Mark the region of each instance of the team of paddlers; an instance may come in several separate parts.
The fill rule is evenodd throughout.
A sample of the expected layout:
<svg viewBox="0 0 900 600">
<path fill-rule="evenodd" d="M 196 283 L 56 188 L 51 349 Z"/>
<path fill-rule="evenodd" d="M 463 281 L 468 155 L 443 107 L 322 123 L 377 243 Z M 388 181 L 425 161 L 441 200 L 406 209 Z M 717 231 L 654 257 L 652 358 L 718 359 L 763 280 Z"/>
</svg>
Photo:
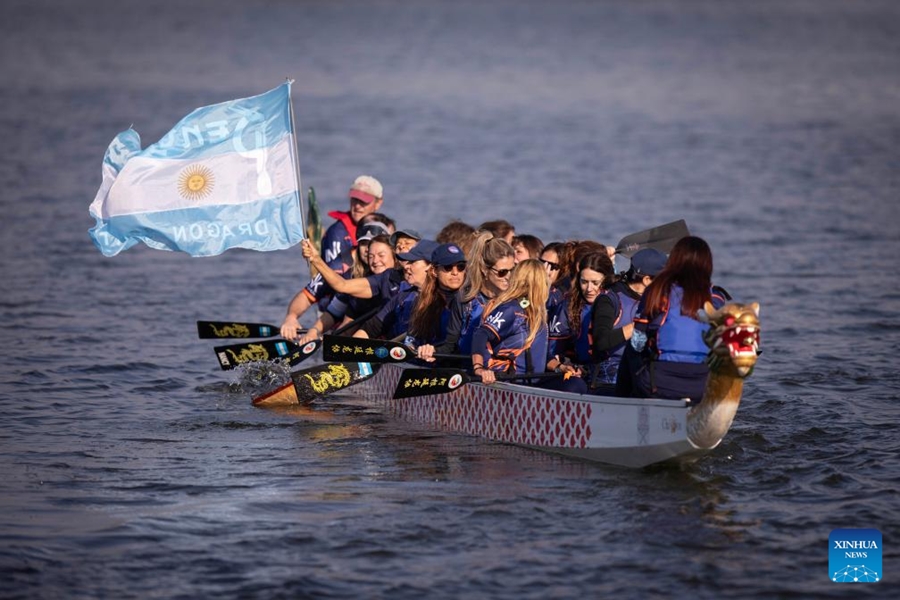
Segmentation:
<svg viewBox="0 0 900 600">
<path fill-rule="evenodd" d="M 328 213 L 336 220 L 325 232 L 319 248 L 306 239 L 301 248 L 315 276 L 292 300 L 281 328 L 283 338 L 304 342 L 318 337 L 344 322 L 359 320 L 354 336 L 399 340 L 415 350 L 419 362 L 430 364 L 449 361 L 466 368 L 487 385 L 495 381 L 498 372 L 521 374 L 523 383 L 569 392 L 640 397 L 701 399 L 708 371 L 704 360 L 708 351 L 702 335 L 708 326 L 694 317 L 707 301 L 719 308 L 728 294 L 711 284 L 713 262 L 709 244 L 694 235 L 681 238 L 667 255 L 650 247 L 634 253 L 626 270 L 615 272 L 615 249 L 591 240 L 543 243 L 534 235 L 518 235 L 513 225 L 504 220 L 488 221 L 475 228 L 459 220 L 451 221 L 431 240 L 412 230 L 397 228 L 395 222 L 380 212 L 384 199 L 382 183 L 364 174 L 351 184 L 349 210 Z M 315 324 L 303 333 L 298 319 L 315 305 L 319 314 Z M 555 371 L 561 376 L 527 379 L 527 374 Z"/>
</svg>

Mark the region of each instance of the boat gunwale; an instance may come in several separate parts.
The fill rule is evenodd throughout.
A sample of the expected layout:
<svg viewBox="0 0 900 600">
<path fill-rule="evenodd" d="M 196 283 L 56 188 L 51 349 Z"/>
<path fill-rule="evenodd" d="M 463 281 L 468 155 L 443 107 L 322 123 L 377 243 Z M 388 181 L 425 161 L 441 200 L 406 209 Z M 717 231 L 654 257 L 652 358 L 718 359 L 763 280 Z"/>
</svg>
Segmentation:
<svg viewBox="0 0 900 600">
<path fill-rule="evenodd" d="M 608 396 L 574 393 L 503 381 L 498 381 L 489 385 L 474 381 L 467 384 L 495 390 L 502 390 L 559 399 L 606 405 L 617 404 L 626 405 L 655 406 L 667 408 L 688 408 L 692 405 L 688 399 L 633 398 L 629 397 Z M 403 370 L 405 368 L 420 368 L 419 366 L 409 363 L 389 363 L 381 366 Z M 446 392 L 434 394 L 424 394 L 408 397 L 403 400 L 451 394 L 462 388 L 457 388 Z M 384 400 L 388 401 L 398 401 L 391 396 Z"/>
</svg>

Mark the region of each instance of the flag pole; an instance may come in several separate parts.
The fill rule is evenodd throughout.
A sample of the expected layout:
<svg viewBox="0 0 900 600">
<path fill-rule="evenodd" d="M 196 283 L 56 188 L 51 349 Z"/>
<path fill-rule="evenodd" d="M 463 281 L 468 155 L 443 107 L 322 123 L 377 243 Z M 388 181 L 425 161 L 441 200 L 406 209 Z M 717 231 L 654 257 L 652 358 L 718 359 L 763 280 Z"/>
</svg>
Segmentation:
<svg viewBox="0 0 900 600">
<path fill-rule="evenodd" d="M 293 107 L 292 99 L 290 93 L 290 86 L 295 80 L 286 77 L 286 80 L 289 84 L 289 91 L 288 95 L 289 103 L 289 112 L 294 148 L 294 167 L 298 193 L 298 201 L 300 208 L 301 223 L 304 239 L 306 239 L 307 231 L 306 218 L 303 207 L 303 192 L 301 180 L 299 161 L 299 150 L 296 131 L 296 124 Z M 312 278 L 312 270 L 311 261 L 307 258 L 307 266 Z"/>
<path fill-rule="evenodd" d="M 288 95 L 289 103 L 289 114 L 294 147 L 294 170 L 298 193 L 298 201 L 300 209 L 301 223 L 304 235 L 304 240 L 307 231 L 305 214 L 303 208 L 303 194 L 299 162 L 299 149 L 297 140 L 296 125 L 292 100 L 290 92 L 290 85 L 294 83 L 294 79 L 286 78 L 286 81 L 289 85 L 289 91 Z"/>
</svg>

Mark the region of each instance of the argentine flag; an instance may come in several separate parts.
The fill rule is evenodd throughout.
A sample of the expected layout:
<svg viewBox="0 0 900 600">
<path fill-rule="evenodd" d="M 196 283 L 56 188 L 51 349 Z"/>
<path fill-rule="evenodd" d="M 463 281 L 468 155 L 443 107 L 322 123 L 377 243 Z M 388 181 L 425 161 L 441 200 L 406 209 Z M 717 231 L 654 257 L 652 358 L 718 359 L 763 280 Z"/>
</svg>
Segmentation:
<svg viewBox="0 0 900 600">
<path fill-rule="evenodd" d="M 88 232 L 96 245 L 105 256 L 113 256 L 141 241 L 154 249 L 188 252 L 192 256 L 214 256 L 234 247 L 265 251 L 287 248 L 303 240 L 304 234 L 299 197 L 300 182 L 297 169 L 290 106 L 290 81 L 264 94 L 195 109 L 160 140 L 142 151 L 139 134 L 131 128 L 117 135 L 107 149 L 102 166 L 102 184 L 89 210 L 97 225 Z"/>
</svg>

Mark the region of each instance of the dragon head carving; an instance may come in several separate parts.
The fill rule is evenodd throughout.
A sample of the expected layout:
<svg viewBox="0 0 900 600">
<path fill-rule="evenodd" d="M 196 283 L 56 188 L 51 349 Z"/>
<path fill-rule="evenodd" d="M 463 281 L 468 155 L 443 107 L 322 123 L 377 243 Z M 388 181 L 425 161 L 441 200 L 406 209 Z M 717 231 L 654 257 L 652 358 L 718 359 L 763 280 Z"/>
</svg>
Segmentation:
<svg viewBox="0 0 900 600">
<path fill-rule="evenodd" d="M 707 359 L 711 371 L 725 372 L 743 378 L 751 374 L 759 353 L 759 303 L 746 304 L 730 303 L 717 310 L 708 301 L 697 315 L 699 320 L 711 324 L 703 339 L 710 349 Z"/>
</svg>

